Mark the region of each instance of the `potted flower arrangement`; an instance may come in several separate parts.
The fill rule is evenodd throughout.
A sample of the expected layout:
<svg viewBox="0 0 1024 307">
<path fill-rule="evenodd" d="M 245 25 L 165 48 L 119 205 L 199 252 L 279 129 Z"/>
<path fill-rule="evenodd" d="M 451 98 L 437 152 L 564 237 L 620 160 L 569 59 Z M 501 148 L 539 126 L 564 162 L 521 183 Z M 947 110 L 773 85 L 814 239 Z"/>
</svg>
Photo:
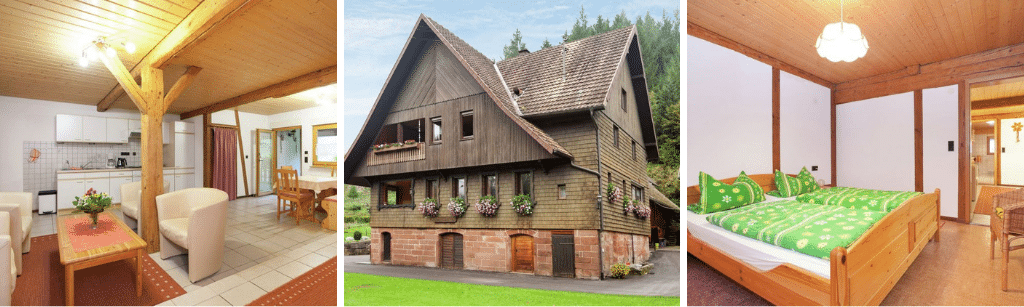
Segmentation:
<svg viewBox="0 0 1024 307">
<path fill-rule="evenodd" d="M 416 141 L 411 139 L 409 140 L 405 140 L 404 144 L 407 145 L 411 145 L 416 143 Z"/>
<path fill-rule="evenodd" d="M 513 197 L 511 204 L 517 213 L 522 216 L 532 215 L 535 204 L 531 199 L 529 195 L 520 194 Z"/>
<path fill-rule="evenodd" d="M 649 218 L 651 214 L 651 210 L 650 207 L 641 205 L 637 205 L 634 210 L 634 213 L 638 218 L 645 219 Z"/>
<path fill-rule="evenodd" d="M 631 212 L 635 212 L 638 206 L 637 202 L 629 197 L 630 196 L 625 196 L 623 199 L 623 204 L 624 214 L 627 214 Z"/>
<path fill-rule="evenodd" d="M 623 193 L 621 189 L 617 187 L 612 183 L 609 182 L 607 186 L 606 187 L 606 192 L 608 199 L 609 202 L 615 202 L 623 198 Z"/>
<path fill-rule="evenodd" d="M 426 198 L 423 202 L 419 204 L 417 208 L 424 216 L 432 218 L 437 216 L 439 212 L 439 206 L 437 200 L 432 198 Z"/>
<path fill-rule="evenodd" d="M 496 215 L 497 211 L 500 206 L 500 204 L 494 196 L 488 195 L 484 195 L 474 206 L 478 212 L 486 217 L 492 217 Z"/>
<path fill-rule="evenodd" d="M 618 263 L 611 266 L 611 277 L 616 278 L 620 278 L 618 279 L 625 278 L 630 272 L 630 263 Z"/>
<path fill-rule="evenodd" d="M 84 212 L 89 214 L 91 221 L 91 228 L 96 230 L 98 222 L 98 214 L 104 211 L 104 209 L 111 205 L 112 199 L 105 193 L 97 193 L 94 189 L 90 188 L 82 198 L 76 196 L 73 204 L 76 209 L 74 213 Z"/>
<path fill-rule="evenodd" d="M 373 147 L 375 151 L 387 148 L 389 144 L 376 144 L 378 145 L 374 145 L 374 147 Z"/>
<path fill-rule="evenodd" d="M 452 216 L 456 218 L 461 217 L 467 210 L 468 205 L 466 203 L 464 197 L 454 197 L 456 198 L 451 198 L 449 203 L 448 203 L 447 207 Z"/>
</svg>

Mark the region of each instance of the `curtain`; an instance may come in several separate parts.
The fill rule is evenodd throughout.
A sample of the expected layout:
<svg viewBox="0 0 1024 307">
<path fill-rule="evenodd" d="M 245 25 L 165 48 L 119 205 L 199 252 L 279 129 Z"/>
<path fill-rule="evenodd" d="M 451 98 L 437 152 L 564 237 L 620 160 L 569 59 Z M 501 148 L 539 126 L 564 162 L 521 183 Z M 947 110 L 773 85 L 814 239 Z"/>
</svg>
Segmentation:
<svg viewBox="0 0 1024 307">
<path fill-rule="evenodd" d="M 227 192 L 230 201 L 237 198 L 237 154 L 236 150 L 237 146 L 237 133 L 234 129 L 214 127 L 213 136 L 212 187 Z"/>
</svg>

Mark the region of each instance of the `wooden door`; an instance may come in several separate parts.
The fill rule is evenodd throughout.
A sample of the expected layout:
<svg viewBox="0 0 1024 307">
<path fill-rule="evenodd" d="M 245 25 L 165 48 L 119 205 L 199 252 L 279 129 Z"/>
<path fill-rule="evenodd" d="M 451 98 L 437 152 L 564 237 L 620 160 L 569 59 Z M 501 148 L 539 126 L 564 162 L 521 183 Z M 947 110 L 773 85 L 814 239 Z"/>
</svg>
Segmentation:
<svg viewBox="0 0 1024 307">
<path fill-rule="evenodd" d="M 575 268 L 574 257 L 574 239 L 572 234 L 552 234 L 552 253 L 553 275 L 557 277 L 567 277 L 571 278 L 575 277 L 574 272 Z"/>
<path fill-rule="evenodd" d="M 533 237 L 526 235 L 518 235 L 512 237 L 512 244 L 513 250 L 512 263 L 513 271 L 518 272 L 534 273 L 534 242 Z"/>
<path fill-rule="evenodd" d="M 382 235 L 382 261 L 387 262 L 391 261 L 391 234 L 388 232 L 384 232 Z"/>
<path fill-rule="evenodd" d="M 453 233 L 450 233 L 441 235 L 441 267 L 448 269 L 463 269 L 463 238 L 461 234 Z"/>
</svg>

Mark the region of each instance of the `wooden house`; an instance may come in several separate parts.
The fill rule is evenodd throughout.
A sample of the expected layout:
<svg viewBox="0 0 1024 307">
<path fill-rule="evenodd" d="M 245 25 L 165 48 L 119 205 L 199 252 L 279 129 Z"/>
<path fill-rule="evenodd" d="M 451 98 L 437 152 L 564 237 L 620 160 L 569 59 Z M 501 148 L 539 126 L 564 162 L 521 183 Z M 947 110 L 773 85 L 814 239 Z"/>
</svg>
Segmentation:
<svg viewBox="0 0 1024 307">
<path fill-rule="evenodd" d="M 645 165 L 658 155 L 636 27 L 625 28 L 533 52 L 521 51 L 519 56 L 495 63 L 427 16 L 420 15 L 367 120 L 345 158 L 344 183 L 371 187 L 372 263 L 506 272 L 510 271 L 578 278 L 598 279 L 615 263 L 637 263 L 647 260 L 651 220 L 624 213 L 622 198 L 610 202 L 604 189 L 610 183 L 644 206 L 650 206 L 650 187 Z M 501 205 L 494 217 L 485 217 L 472 206 L 485 195 L 494 195 Z M 535 204 L 532 215 L 518 215 L 510 203 L 519 194 L 528 195 Z M 470 206 L 463 216 L 454 219 L 445 207 L 452 197 L 464 196 Z M 431 219 L 415 209 L 428 198 L 439 200 L 441 214 Z"/>
</svg>

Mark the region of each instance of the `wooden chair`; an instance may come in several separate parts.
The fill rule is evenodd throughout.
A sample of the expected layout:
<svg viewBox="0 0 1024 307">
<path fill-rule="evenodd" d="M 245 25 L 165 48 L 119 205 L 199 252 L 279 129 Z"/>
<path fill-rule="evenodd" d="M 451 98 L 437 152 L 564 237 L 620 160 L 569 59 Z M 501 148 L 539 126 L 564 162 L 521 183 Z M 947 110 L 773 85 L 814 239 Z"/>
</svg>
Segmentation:
<svg viewBox="0 0 1024 307">
<path fill-rule="evenodd" d="M 280 220 L 280 213 L 289 211 L 285 209 L 283 202 L 291 202 L 290 211 L 293 212 L 296 218 L 296 225 L 298 225 L 300 217 L 305 213 L 300 211 L 309 209 L 313 203 L 315 196 L 311 191 L 300 189 L 298 186 L 298 176 L 296 170 L 282 169 L 275 170 L 275 177 L 279 185 L 277 190 L 278 202 L 277 219 Z"/>
<path fill-rule="evenodd" d="M 1024 188 L 993 195 L 993 208 L 990 221 L 991 227 L 991 237 L 992 248 L 990 252 L 990 258 L 994 258 L 995 243 L 998 239 L 1001 243 L 1003 255 L 1002 268 L 1002 290 L 1007 292 L 1008 276 L 1008 257 L 1010 251 L 1024 248 L 1024 245 L 1013 246 L 1012 241 L 1020 239 L 1024 239 Z"/>
</svg>

